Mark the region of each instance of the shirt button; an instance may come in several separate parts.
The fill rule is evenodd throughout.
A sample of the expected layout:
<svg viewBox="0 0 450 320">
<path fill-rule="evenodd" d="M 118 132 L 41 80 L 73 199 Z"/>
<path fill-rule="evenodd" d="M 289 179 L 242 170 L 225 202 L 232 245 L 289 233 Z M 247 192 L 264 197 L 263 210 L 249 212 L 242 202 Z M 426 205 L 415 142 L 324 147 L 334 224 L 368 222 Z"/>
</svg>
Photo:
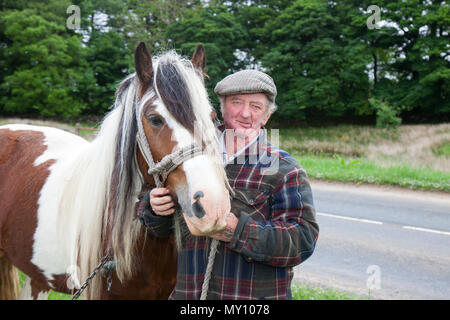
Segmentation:
<svg viewBox="0 0 450 320">
<path fill-rule="evenodd" d="M 250 202 L 248 203 L 253 205 L 254 204 L 254 200 L 252 199 L 251 199 L 248 201 Z"/>
</svg>

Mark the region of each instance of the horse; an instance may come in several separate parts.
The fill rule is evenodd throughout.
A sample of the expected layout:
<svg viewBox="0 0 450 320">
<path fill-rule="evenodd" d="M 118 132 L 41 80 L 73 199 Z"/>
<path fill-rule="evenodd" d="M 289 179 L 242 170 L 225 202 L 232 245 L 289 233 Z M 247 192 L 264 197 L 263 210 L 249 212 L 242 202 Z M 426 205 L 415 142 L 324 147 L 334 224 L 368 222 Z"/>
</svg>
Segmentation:
<svg viewBox="0 0 450 320">
<path fill-rule="evenodd" d="M 46 299 L 50 290 L 73 294 L 104 257 L 111 255 L 115 267 L 109 269 L 108 282 L 105 275 L 96 275 L 82 295 L 86 299 L 167 299 L 175 284 L 177 251 L 175 237 L 156 238 L 147 232 L 136 217 L 136 205 L 144 193 L 159 184 L 169 188 L 172 197 L 180 204 L 179 220 L 194 235 L 208 235 L 224 229 L 230 209 L 229 187 L 218 151 L 218 141 L 211 115 L 213 111 L 204 84 L 206 57 L 203 46 L 199 45 L 190 60 L 171 50 L 152 57 L 142 41 L 134 52 L 135 72 L 123 79 L 117 89 L 113 106 L 102 122 L 98 134 L 91 143 L 76 135 L 55 128 L 16 124 L 0 126 L 0 299 Z M 203 152 L 195 152 L 172 165 L 171 172 L 153 169 L 168 158 L 194 146 Z M 18 268 L 27 276 L 22 291 L 18 291 Z"/>
</svg>

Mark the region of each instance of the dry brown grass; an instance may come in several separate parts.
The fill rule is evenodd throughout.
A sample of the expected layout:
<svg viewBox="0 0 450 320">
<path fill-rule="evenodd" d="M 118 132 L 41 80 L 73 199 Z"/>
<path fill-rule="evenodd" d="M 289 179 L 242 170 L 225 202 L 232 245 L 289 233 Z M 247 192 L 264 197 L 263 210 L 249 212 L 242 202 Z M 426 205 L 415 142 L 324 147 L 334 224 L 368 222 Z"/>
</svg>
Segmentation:
<svg viewBox="0 0 450 320">
<path fill-rule="evenodd" d="M 409 165 L 413 167 L 425 167 L 450 172 L 450 156 L 436 155 L 433 150 L 445 144 L 450 144 L 450 123 L 434 125 L 404 125 L 394 129 L 383 129 L 367 126 L 358 126 L 344 125 L 324 128 L 310 127 L 280 130 L 281 142 L 281 147 L 291 152 L 322 154 L 367 158 L 382 166 L 401 165 Z"/>
<path fill-rule="evenodd" d="M 408 164 L 415 167 L 424 166 L 438 170 L 450 172 L 450 157 L 438 156 L 433 153 L 434 149 L 446 143 L 450 143 L 450 124 L 440 124 L 438 125 L 405 125 L 398 128 L 398 138 L 396 141 L 384 140 L 369 144 L 366 153 L 367 157 L 381 163 L 385 161 L 387 165 L 396 164 Z"/>
</svg>

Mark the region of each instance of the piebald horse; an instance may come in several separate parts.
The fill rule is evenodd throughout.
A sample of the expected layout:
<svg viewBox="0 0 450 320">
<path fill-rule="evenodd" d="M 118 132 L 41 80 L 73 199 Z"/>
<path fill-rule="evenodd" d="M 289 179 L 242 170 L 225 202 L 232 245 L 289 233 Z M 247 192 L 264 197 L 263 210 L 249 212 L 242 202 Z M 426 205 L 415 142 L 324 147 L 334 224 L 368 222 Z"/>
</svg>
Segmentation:
<svg viewBox="0 0 450 320">
<path fill-rule="evenodd" d="M 200 145 L 206 151 L 187 159 L 168 175 L 165 185 L 183 209 L 182 220 L 193 235 L 206 235 L 224 229 L 225 217 L 231 210 L 226 177 L 217 149 L 217 140 L 211 116 L 212 110 L 203 81 L 206 56 L 203 48 L 200 44 L 190 61 L 171 51 L 152 58 L 144 43 L 139 43 L 134 55 L 136 72 L 125 78 L 118 87 L 113 108 L 105 118 L 95 139 L 90 143 L 77 136 L 55 128 L 23 125 L 0 125 L 0 299 L 37 299 L 46 298 L 50 290 L 72 294 L 80 286 L 107 252 L 112 252 L 116 265 L 112 272 L 112 284 L 108 291 L 106 277 L 98 274 L 83 294 L 86 299 L 167 299 L 175 284 L 176 274 L 176 249 L 174 236 L 159 239 L 151 236 L 141 225 L 136 217 L 136 205 L 140 195 L 154 187 L 156 178 L 148 172 L 150 166 L 141 147 L 144 139 L 155 164 L 165 157 L 192 144 Z M 27 275 L 24 287 L 19 294 L 17 268 Z"/>
</svg>

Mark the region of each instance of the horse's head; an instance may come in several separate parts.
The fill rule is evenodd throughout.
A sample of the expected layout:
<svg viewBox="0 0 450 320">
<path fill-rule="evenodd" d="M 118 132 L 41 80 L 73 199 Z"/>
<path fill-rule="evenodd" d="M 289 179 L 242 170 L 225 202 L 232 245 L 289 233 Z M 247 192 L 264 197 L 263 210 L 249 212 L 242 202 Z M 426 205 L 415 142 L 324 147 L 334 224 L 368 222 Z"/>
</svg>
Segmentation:
<svg viewBox="0 0 450 320">
<path fill-rule="evenodd" d="M 223 229 L 226 224 L 225 218 L 230 210 L 229 194 L 226 187 L 226 177 L 218 151 L 214 125 L 210 117 L 214 110 L 209 101 L 203 82 L 204 69 L 206 59 L 203 47 L 199 46 L 190 61 L 183 59 L 174 52 L 169 52 L 154 59 L 150 55 L 144 43 L 140 43 L 135 52 L 135 68 L 138 81 L 136 99 L 138 127 L 142 124 L 141 129 L 147 143 L 139 143 L 137 159 L 145 180 L 152 185 L 162 176 L 165 185 L 181 206 L 187 225 L 193 235 L 206 235 Z M 169 163 L 160 170 L 153 170 L 157 178 L 148 173 L 148 169 L 152 170 L 153 163 Z M 178 155 L 177 151 L 187 150 L 191 148 L 203 150 L 192 157 L 185 153 Z M 146 154 L 145 145 L 149 148 L 150 156 Z M 178 161 L 173 163 L 174 157 Z"/>
</svg>

